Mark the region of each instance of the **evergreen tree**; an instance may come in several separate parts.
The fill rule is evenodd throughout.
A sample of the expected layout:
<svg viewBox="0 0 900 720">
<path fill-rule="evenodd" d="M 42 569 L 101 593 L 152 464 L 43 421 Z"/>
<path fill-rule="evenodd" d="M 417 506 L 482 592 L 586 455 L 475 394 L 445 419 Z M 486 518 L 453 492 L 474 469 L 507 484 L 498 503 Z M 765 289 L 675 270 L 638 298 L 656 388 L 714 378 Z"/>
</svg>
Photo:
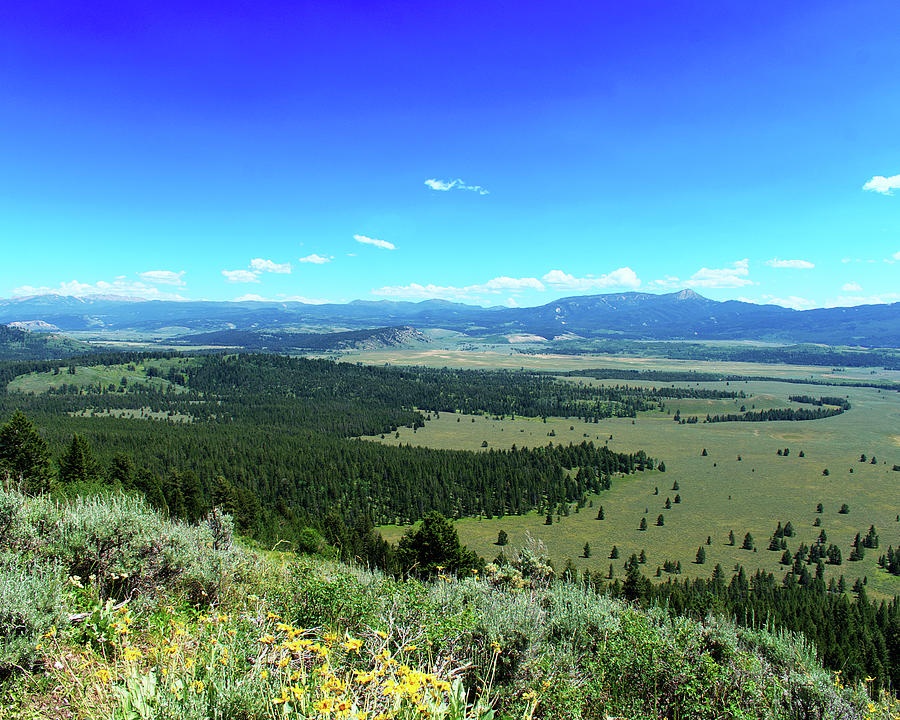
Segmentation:
<svg viewBox="0 0 900 720">
<path fill-rule="evenodd" d="M 754 546 L 753 537 L 748 531 L 745 535 L 742 546 L 742 549 L 747 550 L 753 550 Z"/>
<path fill-rule="evenodd" d="M 729 532 L 729 539 L 728 544 L 732 546 L 736 545 L 735 544 L 735 536 L 733 530 L 732 530 L 730 531 Z"/>
<path fill-rule="evenodd" d="M 0 428 L 0 481 L 6 489 L 16 488 L 26 493 L 35 494 L 48 492 L 53 475 L 53 471 L 48 445 L 25 415 L 17 410 L 6 424 Z"/>
<path fill-rule="evenodd" d="M 706 560 L 706 553 L 704 548 L 701 544 L 698 548 L 695 560 L 696 564 L 704 564 Z"/>
<path fill-rule="evenodd" d="M 602 504 L 598 510 L 597 517 L 598 520 L 604 520 L 605 516 L 604 509 Z"/>
<path fill-rule="evenodd" d="M 433 512 L 427 514 L 419 526 L 410 530 L 400 538 L 398 545 L 398 559 L 403 572 L 429 576 L 437 574 L 443 569 L 457 574 L 480 569 L 484 564 L 477 555 L 460 544 L 457 532 L 452 523 L 439 513 Z"/>
<path fill-rule="evenodd" d="M 499 546 L 504 546 L 508 544 L 508 536 L 506 532 L 501 529 L 498 533 L 496 544 Z"/>
<path fill-rule="evenodd" d="M 617 559 L 619 556 L 619 552 L 618 547 L 614 545 L 610 553 L 609 558 L 612 559 Z"/>
<path fill-rule="evenodd" d="M 660 514 L 657 519 L 656 524 L 658 526 L 663 526 L 664 524 L 664 518 L 663 514 Z"/>
<path fill-rule="evenodd" d="M 583 549 L 583 557 L 586 558 L 590 558 L 591 556 L 591 548 L 589 543 L 585 541 Z"/>
<path fill-rule="evenodd" d="M 95 457 L 88 441 L 77 434 L 75 434 L 59 462 L 60 467 L 59 478 L 61 483 L 65 486 L 71 486 L 77 484 L 91 484 L 96 482 L 101 476 L 100 466 Z"/>
<path fill-rule="evenodd" d="M 134 464 L 130 456 L 123 453 L 119 453 L 113 457 L 108 476 L 109 482 L 114 485 L 118 485 L 125 492 L 129 492 L 136 489 L 135 482 L 135 469 Z"/>
<path fill-rule="evenodd" d="M 640 531 L 646 531 L 647 529 L 647 522 L 645 517 L 642 517 L 640 521 L 639 528 Z"/>
</svg>

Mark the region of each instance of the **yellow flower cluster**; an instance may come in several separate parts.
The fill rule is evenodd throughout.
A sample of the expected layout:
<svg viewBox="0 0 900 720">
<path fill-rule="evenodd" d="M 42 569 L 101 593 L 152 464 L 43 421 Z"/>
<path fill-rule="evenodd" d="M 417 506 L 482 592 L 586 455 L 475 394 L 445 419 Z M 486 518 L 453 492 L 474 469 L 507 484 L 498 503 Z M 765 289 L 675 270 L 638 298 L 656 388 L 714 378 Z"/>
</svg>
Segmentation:
<svg viewBox="0 0 900 720">
<path fill-rule="evenodd" d="M 416 646 L 397 647 L 392 654 L 388 635 L 382 631 L 373 631 L 370 638 L 373 654 L 366 660 L 362 651 L 366 645 L 364 639 L 348 636 L 342 639 L 331 632 L 318 637 L 316 633 L 279 622 L 275 629 L 276 635 L 264 634 L 258 639 L 263 648 L 258 679 L 271 690 L 270 702 L 280 708 L 280 717 L 307 717 L 314 713 L 322 717 L 355 720 L 387 720 L 391 718 L 422 718 L 466 717 L 464 700 L 460 699 L 459 688 L 436 675 L 415 669 L 402 661 Z"/>
</svg>

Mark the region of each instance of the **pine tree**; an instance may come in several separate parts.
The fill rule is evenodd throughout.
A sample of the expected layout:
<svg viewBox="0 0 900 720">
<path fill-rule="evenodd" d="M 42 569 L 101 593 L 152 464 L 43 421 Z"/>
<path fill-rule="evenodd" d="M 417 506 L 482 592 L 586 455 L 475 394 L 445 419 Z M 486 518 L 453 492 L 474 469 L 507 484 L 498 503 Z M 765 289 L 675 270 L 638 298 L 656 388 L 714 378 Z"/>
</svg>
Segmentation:
<svg viewBox="0 0 900 720">
<path fill-rule="evenodd" d="M 753 550 L 754 546 L 753 537 L 748 531 L 745 535 L 742 546 L 742 549 L 747 550 Z"/>
<path fill-rule="evenodd" d="M 647 522 L 645 517 L 642 517 L 640 521 L 639 528 L 640 531 L 646 531 L 647 529 Z"/>
<path fill-rule="evenodd" d="M 590 558 L 591 556 L 591 548 L 589 543 L 585 541 L 583 549 L 583 557 L 586 558 Z"/>
<path fill-rule="evenodd" d="M 600 520 L 604 520 L 605 516 L 604 509 L 602 505 L 601 505 L 598 511 L 597 515 L 597 519 Z"/>
<path fill-rule="evenodd" d="M 0 481 L 6 489 L 16 488 L 24 492 L 34 494 L 44 493 L 48 491 L 53 477 L 53 472 L 48 444 L 40 435 L 34 426 L 18 409 L 6 424 L 0 428 Z"/>
<path fill-rule="evenodd" d="M 499 546 L 504 546 L 508 544 L 508 536 L 506 532 L 501 529 L 498 533 L 496 544 Z"/>
<path fill-rule="evenodd" d="M 76 484 L 88 484 L 96 482 L 101 474 L 100 467 L 95 457 L 88 441 L 77 434 L 75 434 L 59 462 L 60 468 L 59 479 L 62 484 L 68 486 Z"/>
<path fill-rule="evenodd" d="M 617 559 L 619 556 L 619 552 L 618 547 L 614 545 L 610 553 L 609 558 L 612 559 Z"/>
<path fill-rule="evenodd" d="M 701 544 L 698 548 L 695 560 L 696 564 L 704 564 L 706 560 L 706 553 L 704 548 Z"/>
<path fill-rule="evenodd" d="M 729 540 L 728 544 L 732 546 L 736 545 L 735 544 L 735 537 L 732 529 L 730 532 L 729 530 Z"/>
<path fill-rule="evenodd" d="M 663 514 L 660 514 L 657 519 L 656 524 L 658 526 L 663 526 L 664 524 L 664 518 Z"/>
</svg>

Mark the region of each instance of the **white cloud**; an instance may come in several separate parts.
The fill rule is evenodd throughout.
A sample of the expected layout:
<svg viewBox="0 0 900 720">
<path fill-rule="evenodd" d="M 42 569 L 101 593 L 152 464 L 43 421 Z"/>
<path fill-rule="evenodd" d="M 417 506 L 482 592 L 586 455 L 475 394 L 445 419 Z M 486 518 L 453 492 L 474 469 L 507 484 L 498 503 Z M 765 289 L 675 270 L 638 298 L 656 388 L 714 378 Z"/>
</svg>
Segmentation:
<svg viewBox="0 0 900 720">
<path fill-rule="evenodd" d="M 254 271 L 261 272 L 268 272 L 280 274 L 291 274 L 291 267 L 290 263 L 284 263 L 280 264 L 270 260 L 259 258 L 255 258 L 250 260 L 250 266 Z"/>
<path fill-rule="evenodd" d="M 392 250 L 396 249 L 396 246 L 390 242 L 375 238 L 368 237 L 364 235 L 356 234 L 352 237 L 358 242 L 364 244 L 369 244 L 383 249 Z"/>
<path fill-rule="evenodd" d="M 795 259 L 793 260 L 781 260 L 777 258 L 773 258 L 773 259 L 766 261 L 766 265 L 775 268 L 800 269 L 811 269 L 815 267 L 814 263 L 804 260 Z"/>
<path fill-rule="evenodd" d="M 875 192 L 885 195 L 893 195 L 893 190 L 900 188 L 900 174 L 889 177 L 878 175 L 874 176 L 863 185 L 863 190 Z"/>
<path fill-rule="evenodd" d="M 825 307 L 841 307 L 874 304 L 885 304 L 894 303 L 900 301 L 900 293 L 896 292 L 887 292 L 889 293 L 876 294 L 868 296 L 840 296 L 826 303 Z"/>
<path fill-rule="evenodd" d="M 413 283 L 403 286 L 387 286 L 372 290 L 372 294 L 407 299 L 421 299 L 472 300 L 488 295 L 495 295 L 505 291 L 515 293 L 525 290 L 533 290 L 542 291 L 546 288 L 538 279 L 533 277 L 515 278 L 504 276 L 498 276 L 485 282 L 466 286 L 440 286 L 432 284 L 423 285 L 418 283 Z"/>
<path fill-rule="evenodd" d="M 598 277 L 577 278 L 560 270 L 549 271 L 542 278 L 498 276 L 481 283 L 464 286 L 441 286 L 433 284 L 412 283 L 402 286 L 387 286 L 371 290 L 374 295 L 411 299 L 434 298 L 452 300 L 474 300 L 502 293 L 511 293 L 516 294 L 526 291 L 544 292 L 549 284 L 555 290 L 593 290 L 612 287 L 634 288 L 640 285 L 640 281 L 634 271 L 626 267 Z M 511 297 L 505 303 L 511 306 Z"/>
<path fill-rule="evenodd" d="M 241 269 L 239 270 L 222 270 L 221 272 L 228 282 L 237 283 L 256 283 L 260 282 L 258 276 L 259 272 L 255 271 Z"/>
<path fill-rule="evenodd" d="M 303 263 L 322 264 L 327 263 L 333 260 L 333 256 L 322 256 L 314 253 L 307 256 L 299 258 L 299 262 Z"/>
<path fill-rule="evenodd" d="M 311 298 L 295 295 L 290 296 L 279 296 L 279 300 L 283 302 L 298 302 L 306 304 L 316 304 L 314 305 L 332 303 L 332 300 L 317 298 Z"/>
<path fill-rule="evenodd" d="M 177 272 L 164 270 L 152 270 L 137 274 L 143 280 L 151 283 L 172 285 L 179 286 L 183 286 L 186 284 L 182 278 L 186 271 L 181 271 Z M 123 280 L 126 276 L 118 276 L 116 280 Z"/>
<path fill-rule="evenodd" d="M 843 285 L 841 289 L 845 292 L 862 292 L 862 287 L 858 283 L 854 282 L 848 282 Z"/>
<path fill-rule="evenodd" d="M 640 286 L 641 282 L 635 272 L 630 267 L 621 267 L 605 275 L 597 276 L 590 275 L 580 278 L 559 270 L 551 270 L 542 277 L 543 281 L 557 290 L 579 290 L 579 291 L 617 287 L 634 289 Z"/>
<path fill-rule="evenodd" d="M 728 268 L 709 268 L 703 267 L 682 284 L 689 287 L 712 288 L 736 288 L 755 284 L 748 278 L 749 272 L 749 262 L 746 258 L 735 262 Z"/>
<path fill-rule="evenodd" d="M 98 295 L 111 295 L 152 300 L 185 300 L 188 299 L 176 293 L 162 291 L 158 287 L 139 281 L 128 281 L 125 276 L 118 276 L 112 282 L 100 280 L 94 283 L 86 283 L 75 280 L 61 283 L 56 287 L 23 285 L 12 290 L 12 296 L 17 297 L 39 295 L 57 295 L 83 297 Z"/>
<path fill-rule="evenodd" d="M 816 306 L 815 301 L 805 298 L 797 296 L 790 296 L 783 298 L 770 295 L 763 295 L 761 299 L 765 304 L 773 304 L 797 310 L 804 310 L 812 308 Z M 753 300 L 742 300 L 746 302 L 758 302 Z"/>
<path fill-rule="evenodd" d="M 479 286 L 471 286 L 474 287 L 479 287 L 489 292 L 498 292 L 502 290 L 509 290 L 514 291 L 518 290 L 531 289 L 539 291 L 545 290 L 545 286 L 536 278 L 530 277 L 518 278 L 514 278 L 506 276 L 498 276 Z"/>
<path fill-rule="evenodd" d="M 478 185 L 472 185 L 466 184 L 463 180 L 458 178 L 450 181 L 443 181 L 432 178 L 424 181 L 424 184 L 434 190 L 439 191 L 448 191 L 454 189 L 476 192 L 480 195 L 488 195 L 489 191 Z"/>
<path fill-rule="evenodd" d="M 233 299 L 233 302 L 271 302 L 273 301 L 269 298 L 264 297 L 257 294 L 246 294 L 241 296 L 240 296 Z"/>
</svg>

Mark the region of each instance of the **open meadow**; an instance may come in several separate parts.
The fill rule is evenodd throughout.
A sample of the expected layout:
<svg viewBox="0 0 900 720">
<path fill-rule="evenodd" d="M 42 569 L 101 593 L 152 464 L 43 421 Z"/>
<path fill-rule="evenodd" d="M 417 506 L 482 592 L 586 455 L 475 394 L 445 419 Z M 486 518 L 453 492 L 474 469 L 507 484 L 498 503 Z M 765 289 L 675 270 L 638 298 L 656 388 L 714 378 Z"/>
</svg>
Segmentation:
<svg viewBox="0 0 900 720">
<path fill-rule="evenodd" d="M 572 418 L 500 418 L 440 413 L 416 430 L 403 428 L 376 441 L 478 451 L 591 441 L 621 453 L 642 450 L 665 462 L 666 472 L 655 470 L 613 479 L 611 490 L 589 497 L 588 506 L 557 517 L 548 526 L 544 515 L 459 519 L 456 524 L 462 541 L 488 560 L 503 548 L 495 544 L 500 530 L 508 533 L 510 549 L 522 545 L 527 533 L 543 541 L 558 568 L 570 559 L 578 568 L 607 573 L 611 563 L 616 577 L 623 577 L 623 563 L 633 553 L 646 552 L 645 575 L 652 577 L 665 561 L 680 562 L 684 576 L 708 577 L 717 563 L 730 572 L 738 562 L 751 573 L 760 568 L 781 577 L 788 568 L 780 563 L 783 552 L 766 549 L 777 524 L 792 523 L 797 535 L 785 539 L 792 555 L 802 542 L 811 547 L 822 530 L 844 555 L 842 565 L 826 565 L 826 579 L 845 577 L 849 588 L 857 578 L 867 578 L 867 592 L 880 597 L 900 593 L 900 579 L 877 567 L 877 556 L 900 543 L 900 473 L 891 469 L 900 462 L 900 394 L 872 388 L 838 388 L 769 381 L 698 383 L 702 387 L 745 392 L 748 397 L 734 400 L 669 399 L 663 409 L 638 414 L 637 419 L 615 418 L 588 423 Z M 793 394 L 846 396 L 853 408 L 839 416 L 810 421 L 703 423 L 706 414 L 737 412 L 742 404 L 749 410 L 795 406 L 787 397 Z M 864 536 L 872 524 L 879 535 L 879 549 L 868 549 L 861 561 L 848 561 L 856 532 Z M 407 528 L 388 525 L 380 529 L 385 538 L 395 543 Z M 683 417 L 700 416 L 697 424 L 678 424 L 671 419 L 677 410 Z M 776 375 L 786 369 L 755 365 L 757 375 Z M 755 550 L 740 549 L 747 532 L 752 536 Z M 694 563 L 699 546 L 705 547 L 705 564 Z M 619 559 L 609 559 L 613 545 L 618 547 Z M 571 378 L 571 382 L 602 382 L 583 378 Z M 583 557 L 585 542 L 590 546 L 590 557 Z M 729 531 L 735 534 L 735 546 L 729 545 Z M 850 507 L 847 514 L 838 513 L 844 503 Z M 745 367 L 726 370 L 750 374 Z M 596 519 L 602 504 L 605 519 Z M 867 370 L 853 374 L 871 378 Z M 639 530 L 642 517 L 648 529 Z"/>
</svg>

